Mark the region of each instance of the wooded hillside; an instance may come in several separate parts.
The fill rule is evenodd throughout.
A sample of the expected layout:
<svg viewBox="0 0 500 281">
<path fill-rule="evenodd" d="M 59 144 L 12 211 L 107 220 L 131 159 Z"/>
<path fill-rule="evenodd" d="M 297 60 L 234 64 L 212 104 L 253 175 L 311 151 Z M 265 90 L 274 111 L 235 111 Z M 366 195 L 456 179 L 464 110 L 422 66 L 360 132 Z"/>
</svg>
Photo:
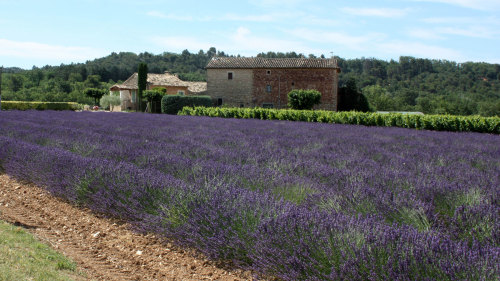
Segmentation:
<svg viewBox="0 0 500 281">
<path fill-rule="evenodd" d="M 474 62 L 458 63 L 452 61 L 423 59 L 403 56 L 397 61 L 386 61 L 373 58 L 347 59 L 337 57 L 341 70 L 339 86 L 343 86 L 350 78 L 354 78 L 358 88 L 367 98 L 373 110 L 384 111 L 421 111 L 425 113 L 466 115 L 475 114 L 486 116 L 500 116 L 500 65 Z M 224 53 L 213 48 L 206 51 L 201 50 L 196 54 L 186 50 L 179 54 L 168 52 L 156 55 L 147 52 L 139 54 L 127 52 L 113 53 L 106 57 L 84 63 L 55 66 L 33 67 L 30 71 L 17 68 L 5 68 L 2 83 L 2 100 L 48 101 L 72 101 L 91 104 L 92 100 L 83 94 L 85 88 L 97 88 L 108 89 L 112 84 L 125 80 L 136 71 L 139 63 L 146 62 L 150 73 L 160 73 L 168 71 L 178 74 L 181 79 L 189 81 L 204 81 L 206 77 L 205 66 L 213 55 L 228 56 Z M 269 52 L 256 55 L 263 57 L 306 57 L 302 54 Z"/>
</svg>

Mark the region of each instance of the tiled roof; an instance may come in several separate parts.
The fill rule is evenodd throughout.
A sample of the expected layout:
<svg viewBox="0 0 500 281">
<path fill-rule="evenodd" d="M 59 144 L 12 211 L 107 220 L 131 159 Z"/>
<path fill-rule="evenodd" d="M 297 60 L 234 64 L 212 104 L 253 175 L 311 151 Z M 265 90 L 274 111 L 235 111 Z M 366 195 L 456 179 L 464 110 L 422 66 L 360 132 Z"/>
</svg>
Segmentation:
<svg viewBox="0 0 500 281">
<path fill-rule="evenodd" d="M 165 72 L 167 73 L 160 74 L 148 73 L 147 77 L 147 81 L 149 85 L 156 86 L 167 86 L 188 87 L 188 90 L 195 93 L 206 91 L 207 86 L 207 82 L 192 82 L 184 81 L 180 79 L 175 75 Z M 138 90 L 138 73 L 134 73 L 125 81 L 121 84 L 116 84 L 111 87 L 112 90 Z"/>
<path fill-rule="evenodd" d="M 297 58 L 272 58 L 250 57 L 215 57 L 207 64 L 206 68 L 216 68 L 223 69 L 227 68 L 238 69 L 269 68 L 338 68 L 336 59 L 319 59 Z"/>
<path fill-rule="evenodd" d="M 207 90 L 207 82 L 184 82 L 188 84 L 188 90 L 193 93 L 199 93 L 206 92 Z"/>
</svg>

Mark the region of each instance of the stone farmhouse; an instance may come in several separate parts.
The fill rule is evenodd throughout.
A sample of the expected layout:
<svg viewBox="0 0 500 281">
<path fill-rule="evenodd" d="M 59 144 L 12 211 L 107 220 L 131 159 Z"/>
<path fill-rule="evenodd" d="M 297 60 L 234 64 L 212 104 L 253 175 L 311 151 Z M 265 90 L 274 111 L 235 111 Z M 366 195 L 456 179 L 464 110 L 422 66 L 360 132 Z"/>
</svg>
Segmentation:
<svg viewBox="0 0 500 281">
<path fill-rule="evenodd" d="M 147 90 L 161 87 L 166 89 L 166 93 L 170 95 L 180 94 L 181 95 L 201 95 L 206 93 L 207 87 L 207 82 L 190 82 L 181 80 L 178 76 L 167 72 L 161 74 L 147 73 Z M 134 73 L 125 81 L 121 84 L 114 85 L 110 88 L 111 94 L 119 95 L 121 100 L 121 110 L 136 110 L 138 106 L 137 102 L 138 82 L 138 73 Z"/>
<path fill-rule="evenodd" d="M 207 94 L 212 97 L 217 105 L 226 105 L 240 107 L 252 107 L 283 108 L 287 107 L 288 93 L 294 89 L 315 89 L 322 93 L 321 103 L 316 109 L 337 110 L 338 92 L 338 74 L 340 70 L 335 59 L 279 58 L 239 57 L 214 57 L 207 65 Z"/>
</svg>

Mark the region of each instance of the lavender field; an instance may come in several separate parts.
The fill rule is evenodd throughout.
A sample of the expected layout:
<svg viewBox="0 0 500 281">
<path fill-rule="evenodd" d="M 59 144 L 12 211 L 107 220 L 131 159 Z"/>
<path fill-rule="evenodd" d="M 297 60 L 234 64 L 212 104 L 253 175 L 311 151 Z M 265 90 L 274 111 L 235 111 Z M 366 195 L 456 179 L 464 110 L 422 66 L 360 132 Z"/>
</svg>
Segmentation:
<svg viewBox="0 0 500 281">
<path fill-rule="evenodd" d="M 231 260 L 243 267 L 253 269 L 263 278 L 274 277 L 289 280 L 499 280 L 500 269 L 500 135 L 436 132 L 406 129 L 311 123 L 123 113 L 28 111 L 0 111 L 0 171 L 45 187 L 55 195 L 102 213 L 128 220 L 141 232 L 154 232 L 199 250 L 215 259 Z"/>
</svg>

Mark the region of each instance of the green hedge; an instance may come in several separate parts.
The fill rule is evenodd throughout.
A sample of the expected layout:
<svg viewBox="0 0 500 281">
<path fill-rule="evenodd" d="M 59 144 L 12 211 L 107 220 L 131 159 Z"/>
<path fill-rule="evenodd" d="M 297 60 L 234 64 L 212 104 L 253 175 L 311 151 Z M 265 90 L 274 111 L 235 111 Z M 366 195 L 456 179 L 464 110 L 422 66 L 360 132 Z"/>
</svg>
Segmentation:
<svg viewBox="0 0 500 281">
<path fill-rule="evenodd" d="M 4 110 L 76 110 L 81 109 L 81 105 L 75 102 L 39 102 L 17 101 L 1 101 L 1 109 Z"/>
<path fill-rule="evenodd" d="M 254 118 L 266 120 L 281 120 L 346 124 L 353 124 L 369 126 L 380 126 L 410 128 L 419 129 L 443 131 L 474 132 L 500 134 L 500 117 L 461 116 L 445 115 L 415 115 L 396 113 L 382 114 L 378 113 L 348 112 L 338 112 L 319 110 L 304 110 L 249 108 L 223 108 L 213 107 L 209 108 L 203 107 L 185 107 L 177 114 L 182 115 L 188 115 L 218 117 L 229 118 Z"/>
<path fill-rule="evenodd" d="M 210 96 L 194 96 L 172 95 L 164 95 L 161 101 L 161 109 L 162 113 L 171 114 L 177 114 L 182 108 L 187 106 L 192 107 L 202 106 L 203 107 L 209 107 L 213 105 L 213 102 Z"/>
</svg>

